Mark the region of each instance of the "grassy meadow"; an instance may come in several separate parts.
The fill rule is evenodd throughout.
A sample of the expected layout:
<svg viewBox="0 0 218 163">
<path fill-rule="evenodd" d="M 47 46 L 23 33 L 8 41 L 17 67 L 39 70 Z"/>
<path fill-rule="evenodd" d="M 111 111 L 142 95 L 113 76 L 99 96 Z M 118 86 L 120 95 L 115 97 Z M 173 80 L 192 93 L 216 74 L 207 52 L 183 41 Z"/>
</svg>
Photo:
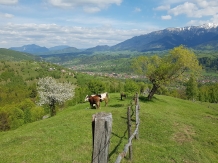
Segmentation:
<svg viewBox="0 0 218 163">
<path fill-rule="evenodd" d="M 63 110 L 58 112 L 56 116 L 29 124 L 24 125 L 15 130 L 4 132 L 0 132 L 0 162 L 3 163 L 68 163 L 90 163 L 92 154 L 92 132 L 91 127 L 92 115 L 98 112 L 103 112 L 112 113 L 113 121 L 109 157 L 109 162 L 114 163 L 118 155 L 122 152 L 126 143 L 128 142 L 127 137 L 126 111 L 131 101 L 131 97 L 121 101 L 118 93 L 110 94 L 110 100 L 107 108 L 101 102 L 101 110 L 89 109 L 89 103 L 84 103 L 69 107 Z M 133 163 L 170 163 L 174 162 L 197 163 L 218 163 L 218 104 L 203 103 L 188 101 L 170 97 L 156 95 L 152 101 L 146 101 L 145 97 L 140 97 L 140 117 L 139 140 L 133 140 Z M 127 158 L 122 159 L 121 163 L 129 162 Z M 133 115 L 132 120 L 135 120 Z"/>
</svg>

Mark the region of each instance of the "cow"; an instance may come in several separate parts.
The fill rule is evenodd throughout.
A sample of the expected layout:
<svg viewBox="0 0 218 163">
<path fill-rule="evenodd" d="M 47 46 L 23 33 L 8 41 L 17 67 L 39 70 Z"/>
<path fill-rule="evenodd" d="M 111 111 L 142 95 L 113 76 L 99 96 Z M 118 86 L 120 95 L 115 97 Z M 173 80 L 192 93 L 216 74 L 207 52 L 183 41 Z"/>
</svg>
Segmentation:
<svg viewBox="0 0 218 163">
<path fill-rule="evenodd" d="M 123 93 L 120 93 L 121 100 L 123 100 L 123 96 L 125 98 L 128 96 L 126 94 L 122 92 Z"/>
<path fill-rule="evenodd" d="M 91 108 L 95 106 L 96 109 L 100 108 L 101 95 L 92 95 L 94 96 L 89 96 L 87 97 L 87 95 L 85 100 L 87 100 L 88 98 L 88 100 L 90 104 L 90 106 Z"/>
<path fill-rule="evenodd" d="M 108 94 L 106 91 L 105 93 L 97 94 L 89 95 L 91 96 L 87 95 L 85 98 L 85 101 L 89 101 L 89 97 L 92 96 L 90 97 L 96 96 L 96 95 L 100 97 L 100 102 L 105 101 L 105 106 L 107 106 L 108 102 Z"/>
<path fill-rule="evenodd" d="M 105 101 L 105 106 L 107 106 L 108 102 L 108 97 L 109 99 L 108 94 L 107 92 L 99 94 L 101 95 L 101 102 L 104 101 Z"/>
</svg>

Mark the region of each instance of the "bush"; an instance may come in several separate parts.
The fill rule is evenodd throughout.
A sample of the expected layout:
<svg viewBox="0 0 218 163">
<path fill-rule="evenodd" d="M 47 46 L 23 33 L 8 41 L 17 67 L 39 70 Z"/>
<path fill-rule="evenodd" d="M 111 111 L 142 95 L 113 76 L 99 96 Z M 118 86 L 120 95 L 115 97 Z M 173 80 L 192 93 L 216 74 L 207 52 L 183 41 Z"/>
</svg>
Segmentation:
<svg viewBox="0 0 218 163">
<path fill-rule="evenodd" d="M 35 103 L 33 102 L 29 99 L 26 99 L 24 100 L 20 103 L 18 104 L 18 108 L 22 110 L 24 113 L 24 123 L 28 123 L 32 122 L 31 117 L 31 115 L 30 110 L 37 105 L 33 104 Z"/>
<path fill-rule="evenodd" d="M 10 112 L 11 112 L 9 116 L 9 120 L 10 126 L 11 129 L 15 129 L 23 125 L 24 123 L 24 113 L 21 109 L 14 107 L 12 107 Z"/>
<path fill-rule="evenodd" d="M 31 108 L 30 112 L 31 118 L 30 117 L 31 121 L 32 122 L 37 121 L 42 119 L 45 113 L 44 108 L 40 107 L 41 106 L 37 106 L 32 108 Z"/>
<path fill-rule="evenodd" d="M 6 131 L 10 129 L 9 119 L 9 115 L 6 111 L 0 110 L 0 131 Z"/>
</svg>

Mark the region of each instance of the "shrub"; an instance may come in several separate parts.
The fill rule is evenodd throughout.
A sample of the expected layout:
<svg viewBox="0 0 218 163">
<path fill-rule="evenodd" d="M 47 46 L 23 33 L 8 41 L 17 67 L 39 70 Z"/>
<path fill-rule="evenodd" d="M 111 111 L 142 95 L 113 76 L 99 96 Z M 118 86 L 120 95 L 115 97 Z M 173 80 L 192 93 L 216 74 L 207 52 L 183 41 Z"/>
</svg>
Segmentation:
<svg viewBox="0 0 218 163">
<path fill-rule="evenodd" d="M 2 110 L 0 110 L 0 131 L 5 131 L 10 129 L 9 120 L 9 115 L 6 111 Z"/>
<path fill-rule="evenodd" d="M 32 122 L 36 121 L 41 120 L 45 113 L 44 108 L 40 107 L 41 106 L 38 106 L 31 108 L 30 112 L 31 118 L 30 117 L 31 121 Z"/>
</svg>

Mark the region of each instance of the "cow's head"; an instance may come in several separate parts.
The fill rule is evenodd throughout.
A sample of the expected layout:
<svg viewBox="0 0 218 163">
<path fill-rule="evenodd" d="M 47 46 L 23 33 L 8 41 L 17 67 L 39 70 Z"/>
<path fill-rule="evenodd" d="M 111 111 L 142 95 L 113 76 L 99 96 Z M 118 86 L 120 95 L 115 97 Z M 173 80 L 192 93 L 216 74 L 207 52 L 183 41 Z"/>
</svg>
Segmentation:
<svg viewBox="0 0 218 163">
<path fill-rule="evenodd" d="M 86 95 L 85 100 L 85 102 L 89 101 L 89 95 Z"/>
</svg>

